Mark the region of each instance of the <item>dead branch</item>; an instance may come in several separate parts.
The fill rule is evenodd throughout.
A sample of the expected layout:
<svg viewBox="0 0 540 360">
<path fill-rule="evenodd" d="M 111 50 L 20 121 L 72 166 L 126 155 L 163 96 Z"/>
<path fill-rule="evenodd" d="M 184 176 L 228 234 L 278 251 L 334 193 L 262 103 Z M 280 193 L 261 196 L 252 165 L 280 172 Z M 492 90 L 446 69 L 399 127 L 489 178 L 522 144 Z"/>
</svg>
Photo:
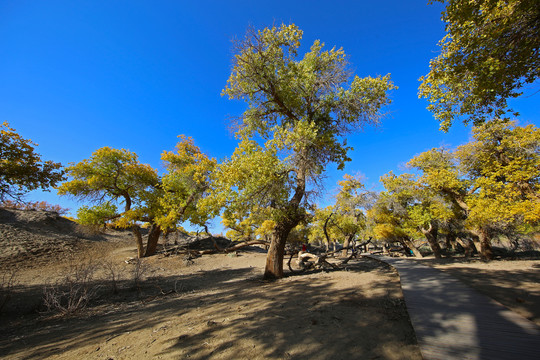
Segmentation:
<svg viewBox="0 0 540 360">
<path fill-rule="evenodd" d="M 176 246 L 167 250 L 163 256 L 168 256 L 173 253 L 176 254 L 186 254 L 194 258 L 209 254 L 224 253 L 224 254 L 234 252 L 248 246 L 257 245 L 269 245 L 269 241 L 260 240 L 256 240 L 243 242 L 227 248 L 222 248 L 216 243 L 215 238 L 212 237 L 215 249 L 199 250 L 187 249 L 183 246 Z"/>
<path fill-rule="evenodd" d="M 327 256 L 326 254 L 321 255 L 317 255 L 305 252 L 300 251 L 298 254 L 298 264 L 302 269 L 306 269 L 311 267 L 318 268 L 323 267 L 325 264 L 330 266 L 335 269 L 340 269 L 340 267 L 334 264 L 329 262 L 326 260 Z"/>
<path fill-rule="evenodd" d="M 371 238 L 365 241 L 360 244 L 356 245 L 351 245 L 347 247 L 341 248 L 343 249 L 335 250 L 330 252 L 326 252 L 326 255 L 329 256 L 347 249 L 354 249 L 359 247 L 364 246 L 370 243 L 372 239 Z M 352 255 L 356 255 L 355 253 Z"/>
</svg>

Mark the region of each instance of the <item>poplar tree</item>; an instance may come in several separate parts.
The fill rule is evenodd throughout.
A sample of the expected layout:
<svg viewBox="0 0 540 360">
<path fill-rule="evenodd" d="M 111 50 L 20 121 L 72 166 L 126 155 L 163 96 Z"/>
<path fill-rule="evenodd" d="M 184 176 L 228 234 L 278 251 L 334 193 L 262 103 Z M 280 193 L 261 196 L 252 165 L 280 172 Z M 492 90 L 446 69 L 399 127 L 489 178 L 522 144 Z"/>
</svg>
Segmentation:
<svg viewBox="0 0 540 360">
<path fill-rule="evenodd" d="M 540 75 L 540 0 L 436 0 L 447 4 L 441 19 L 446 22 L 446 35 L 439 43 L 442 53 L 430 62 L 430 72 L 420 79 L 419 96 L 428 99 L 430 103 L 428 108 L 440 122 L 442 130 L 447 131 L 454 121 L 461 118 L 466 123 L 471 122 L 476 126 L 490 119 L 507 117 L 508 113 L 516 113 L 508 107 L 507 100 L 520 96 L 525 85 L 534 83 Z"/>
<path fill-rule="evenodd" d="M 237 122 L 236 133 L 239 143 L 233 155 L 217 167 L 214 180 L 215 184 L 210 202 L 214 208 L 224 207 L 244 218 L 255 212 L 263 211 L 274 226 L 269 236 L 271 240 L 266 263 L 264 277 L 268 279 L 282 278 L 283 274 L 283 260 L 285 245 L 290 232 L 305 218 L 313 190 L 330 162 L 342 170 L 349 159 L 346 135 L 370 125 L 376 124 L 383 115 L 381 109 L 390 103 L 388 91 L 395 88 L 388 75 L 362 78 L 352 75 L 343 49 L 324 50 L 324 44 L 316 39 L 309 50 L 300 59 L 298 53 L 303 33 L 295 24 L 258 30 L 249 30 L 245 38 L 236 42 L 232 71 L 223 93 L 231 99 L 245 100 L 247 108 Z"/>
</svg>

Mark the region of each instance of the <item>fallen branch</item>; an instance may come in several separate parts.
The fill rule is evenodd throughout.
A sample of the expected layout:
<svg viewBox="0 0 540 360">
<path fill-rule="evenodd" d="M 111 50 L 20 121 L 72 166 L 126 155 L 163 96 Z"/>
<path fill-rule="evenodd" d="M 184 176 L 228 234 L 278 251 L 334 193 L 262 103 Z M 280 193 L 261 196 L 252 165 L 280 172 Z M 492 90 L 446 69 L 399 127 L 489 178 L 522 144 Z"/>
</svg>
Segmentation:
<svg viewBox="0 0 540 360">
<path fill-rule="evenodd" d="M 358 245 L 351 245 L 347 247 L 341 248 L 343 249 L 335 250 L 330 252 L 326 252 L 327 257 L 328 256 L 333 255 L 344 250 L 352 249 L 355 250 L 355 248 L 367 245 L 368 244 L 371 242 L 372 238 L 371 238 Z M 355 256 L 357 252 L 353 252 L 353 256 Z"/>
<path fill-rule="evenodd" d="M 291 252 L 290 257 L 287 264 L 289 269 L 292 273 L 296 273 L 299 271 L 294 270 L 291 266 L 291 261 L 293 257 L 294 256 L 299 252 Z M 302 271 L 304 271 L 303 269 Z"/>
<path fill-rule="evenodd" d="M 298 254 L 298 264 L 302 269 L 306 269 L 312 267 L 323 267 L 325 263 L 335 269 L 340 269 L 340 267 L 327 261 L 327 254 L 319 255 L 312 254 L 307 252 L 300 251 Z M 314 262 L 310 262 L 311 259 Z"/>
<path fill-rule="evenodd" d="M 164 256 L 168 256 L 171 254 L 187 254 L 191 257 L 195 258 L 203 255 L 221 253 L 225 253 L 223 254 L 234 252 L 248 246 L 257 245 L 269 245 L 269 242 L 261 240 L 248 241 L 240 243 L 230 247 L 226 248 L 222 248 L 216 243 L 214 238 L 212 238 L 214 245 L 215 249 L 200 250 L 186 249 L 185 246 L 176 246 L 165 251 Z"/>
</svg>

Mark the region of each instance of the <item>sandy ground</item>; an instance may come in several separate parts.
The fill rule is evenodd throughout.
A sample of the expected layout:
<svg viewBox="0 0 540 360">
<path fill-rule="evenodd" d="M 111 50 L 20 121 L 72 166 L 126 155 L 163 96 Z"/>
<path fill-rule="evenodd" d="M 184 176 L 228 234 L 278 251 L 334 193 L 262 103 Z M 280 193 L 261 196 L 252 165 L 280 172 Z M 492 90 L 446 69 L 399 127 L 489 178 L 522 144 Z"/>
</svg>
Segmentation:
<svg viewBox="0 0 540 360">
<path fill-rule="evenodd" d="M 132 245 L 111 249 L 110 243 L 104 255 L 99 248 L 63 263 L 24 269 L 18 274 L 19 283 L 13 295 L 13 300 L 4 312 L 1 326 L 0 357 L 10 359 L 50 358 L 55 359 L 139 359 L 148 358 L 239 359 L 422 359 L 403 301 L 398 277 L 393 269 L 370 259 L 353 260 L 345 270 L 296 275 L 274 282 L 261 282 L 265 253 L 254 250 L 232 255 L 210 255 L 188 261 L 181 256 L 155 257 L 143 261 L 144 275 L 137 290 L 133 277 L 135 265 L 123 262 L 135 254 Z M 111 277 L 102 265 L 94 272 L 92 284 L 100 286 L 99 296 L 83 310 L 66 317 L 45 311 L 39 301 L 44 287 L 73 272 L 75 264 L 97 264 L 116 265 L 118 294 L 113 294 Z"/>
<path fill-rule="evenodd" d="M 86 233 L 68 221 L 46 213 L 8 212 L 0 209 L 0 309 L 6 293 L 12 297 L 0 314 L 0 359 L 145 359 L 149 358 L 182 359 L 422 359 L 404 303 L 397 273 L 392 267 L 368 258 L 353 259 L 343 270 L 291 274 L 276 282 L 261 281 L 266 253 L 255 248 L 234 254 L 219 254 L 187 259 L 185 255 L 153 256 L 139 263 L 125 260 L 135 257 L 135 246 L 128 233 L 112 232 L 105 235 Z M 428 258 L 420 261 L 448 272 L 540 325 L 540 260 L 483 262 L 458 258 L 438 260 Z M 73 284 L 85 284 L 92 295 L 84 308 L 68 314 L 46 308 L 43 298 L 69 281 Z M 9 287 L 9 277 L 14 274 L 13 286 Z"/>
</svg>

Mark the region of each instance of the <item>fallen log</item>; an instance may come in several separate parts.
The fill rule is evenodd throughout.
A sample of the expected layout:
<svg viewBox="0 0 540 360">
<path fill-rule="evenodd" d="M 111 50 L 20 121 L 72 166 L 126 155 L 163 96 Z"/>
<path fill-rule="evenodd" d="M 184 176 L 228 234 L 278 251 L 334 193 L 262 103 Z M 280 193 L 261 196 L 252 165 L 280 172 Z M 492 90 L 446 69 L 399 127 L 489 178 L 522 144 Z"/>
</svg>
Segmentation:
<svg viewBox="0 0 540 360">
<path fill-rule="evenodd" d="M 172 254 L 176 255 L 179 254 L 186 254 L 193 258 L 195 258 L 203 255 L 221 253 L 225 254 L 237 251 L 245 247 L 255 245 L 268 245 L 268 242 L 260 240 L 248 241 L 240 243 L 230 247 L 224 248 L 220 248 L 213 238 L 214 249 L 199 250 L 189 249 L 189 245 L 180 246 L 176 246 L 170 249 L 166 249 L 162 256 L 169 256 Z"/>
<path fill-rule="evenodd" d="M 299 251 L 298 256 L 298 264 L 301 268 L 306 269 L 312 267 L 316 268 L 319 267 L 323 267 L 325 264 L 330 266 L 335 269 L 340 269 L 339 266 L 329 262 L 326 260 L 327 256 L 326 254 L 321 255 L 317 255 L 306 252 Z"/>
<path fill-rule="evenodd" d="M 201 255 L 205 254 L 224 253 L 228 253 L 233 252 L 248 246 L 257 245 L 269 245 L 269 242 L 261 240 L 256 240 L 252 241 L 249 241 L 243 242 L 233 246 L 226 248 L 220 248 L 214 241 L 214 245 L 216 249 L 217 250 L 206 250 L 200 251 Z"/>
<path fill-rule="evenodd" d="M 369 238 L 369 239 L 365 241 L 360 244 L 356 245 L 351 245 L 347 247 L 341 248 L 343 249 L 335 250 L 330 252 L 326 252 L 327 256 L 333 255 L 344 250 L 352 249 L 353 251 L 353 256 L 357 255 L 356 254 L 356 248 L 367 245 L 368 244 L 371 242 L 372 238 Z"/>
</svg>

